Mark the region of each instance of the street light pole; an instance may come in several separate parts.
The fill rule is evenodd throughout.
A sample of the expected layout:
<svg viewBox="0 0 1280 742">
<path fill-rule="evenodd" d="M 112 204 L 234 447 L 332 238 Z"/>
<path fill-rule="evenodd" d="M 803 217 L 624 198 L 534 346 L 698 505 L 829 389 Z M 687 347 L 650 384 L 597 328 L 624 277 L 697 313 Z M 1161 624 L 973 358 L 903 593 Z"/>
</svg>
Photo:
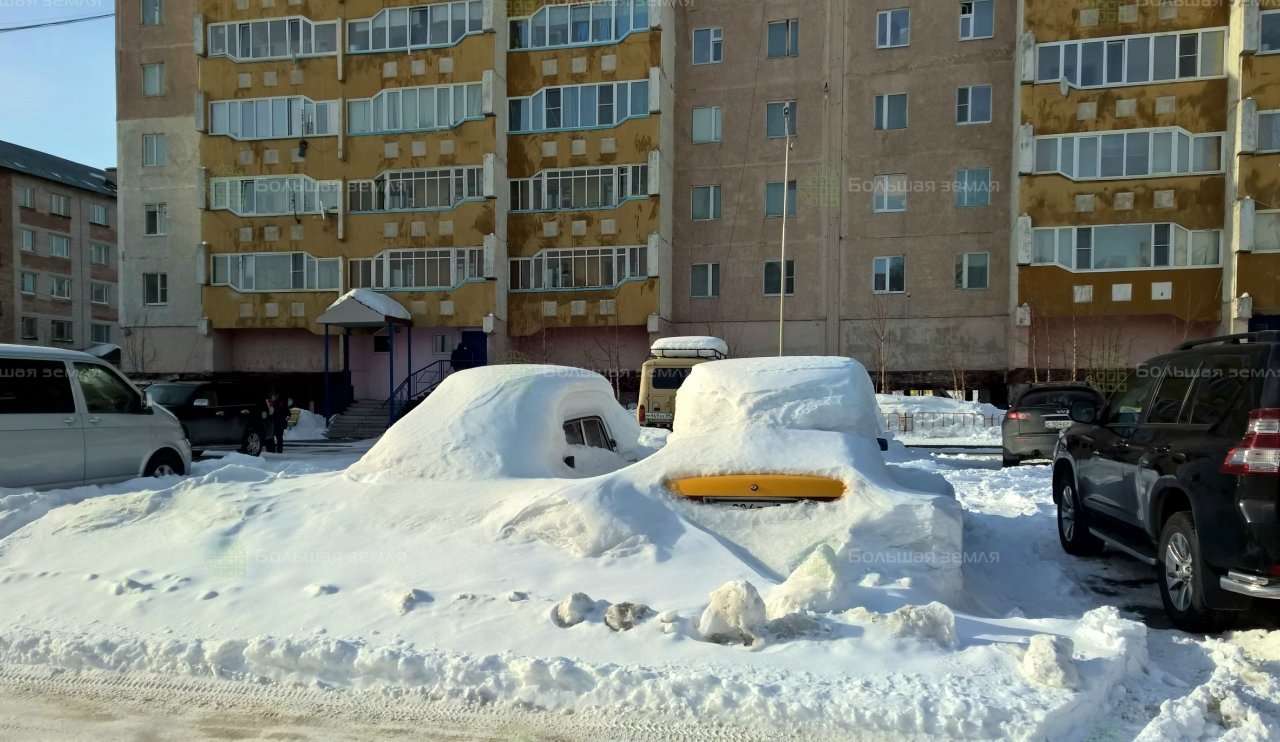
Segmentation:
<svg viewBox="0 0 1280 742">
<path fill-rule="evenodd" d="M 785 136 L 783 196 L 781 232 L 781 257 L 779 269 L 780 277 L 778 343 L 778 354 L 781 358 L 784 354 L 785 314 L 785 299 L 787 284 L 786 245 L 786 234 L 789 193 L 789 155 L 791 147 L 791 103 L 786 103 L 783 108 L 783 120 Z"/>
</svg>

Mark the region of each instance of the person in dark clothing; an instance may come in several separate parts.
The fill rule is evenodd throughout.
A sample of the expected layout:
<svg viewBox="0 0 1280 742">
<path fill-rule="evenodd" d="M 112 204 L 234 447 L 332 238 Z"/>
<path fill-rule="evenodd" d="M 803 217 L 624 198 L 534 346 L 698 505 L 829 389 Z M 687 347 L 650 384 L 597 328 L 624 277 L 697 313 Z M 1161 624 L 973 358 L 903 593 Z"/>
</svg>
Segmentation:
<svg viewBox="0 0 1280 742">
<path fill-rule="evenodd" d="M 291 399 L 287 401 L 277 393 L 273 393 L 270 402 L 270 413 L 272 421 L 272 436 L 270 440 L 272 450 L 277 453 L 283 453 L 284 432 L 287 428 L 291 412 Z"/>
<path fill-rule="evenodd" d="M 465 342 L 460 342 L 452 352 L 450 360 L 452 370 L 456 372 L 470 368 L 474 365 L 474 361 L 472 353 L 470 349 Z"/>
</svg>

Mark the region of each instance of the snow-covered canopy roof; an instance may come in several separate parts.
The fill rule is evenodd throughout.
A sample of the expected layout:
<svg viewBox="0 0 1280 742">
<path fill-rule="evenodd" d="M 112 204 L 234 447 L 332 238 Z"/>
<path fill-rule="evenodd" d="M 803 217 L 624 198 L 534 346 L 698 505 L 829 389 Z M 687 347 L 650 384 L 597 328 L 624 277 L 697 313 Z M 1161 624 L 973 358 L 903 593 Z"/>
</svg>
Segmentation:
<svg viewBox="0 0 1280 742">
<path fill-rule="evenodd" d="M 882 431 L 882 422 L 869 375 L 863 366 L 851 358 L 802 356 L 719 360 L 696 365 L 680 389 L 673 428 L 675 433 L 704 433 L 762 425 L 781 428 L 843 432 L 868 437 L 878 437 Z"/>
<path fill-rule="evenodd" d="M 337 325 L 347 327 L 374 326 L 386 325 L 388 321 L 411 322 L 411 315 L 405 307 L 390 297 L 366 288 L 357 288 L 348 292 L 333 302 L 317 320 L 318 324 Z"/>
<path fill-rule="evenodd" d="M 684 357 L 711 357 L 726 358 L 730 352 L 724 340 L 710 336 L 683 336 L 677 337 L 660 338 L 651 345 L 651 352 L 654 356 L 671 358 Z"/>
</svg>

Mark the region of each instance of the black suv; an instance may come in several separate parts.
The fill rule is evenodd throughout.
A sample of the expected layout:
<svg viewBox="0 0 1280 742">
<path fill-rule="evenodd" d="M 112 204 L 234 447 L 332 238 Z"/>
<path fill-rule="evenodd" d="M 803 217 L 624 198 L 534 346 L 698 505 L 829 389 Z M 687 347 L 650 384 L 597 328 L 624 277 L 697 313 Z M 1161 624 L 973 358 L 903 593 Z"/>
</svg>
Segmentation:
<svg viewBox="0 0 1280 742">
<path fill-rule="evenodd" d="M 1103 405 L 1078 401 L 1069 411 L 1074 424 L 1061 436 L 1054 453 L 1053 498 L 1058 507 L 1058 531 L 1063 549 L 1074 555 L 1097 555 L 1108 545 L 1155 566 L 1163 603 L 1175 626 L 1190 631 L 1209 631 L 1225 627 L 1233 613 L 1249 608 L 1255 599 L 1280 599 L 1280 332 L 1258 332 L 1184 343 L 1173 353 L 1152 359 L 1127 375 Z"/>
<path fill-rule="evenodd" d="M 256 456 L 262 452 L 264 444 L 265 397 L 259 399 L 253 391 L 233 384 L 213 382 L 160 382 L 147 387 L 145 394 L 151 402 L 165 407 L 180 420 L 194 452 L 206 446 L 223 445 L 237 445 L 241 452 Z"/>
</svg>

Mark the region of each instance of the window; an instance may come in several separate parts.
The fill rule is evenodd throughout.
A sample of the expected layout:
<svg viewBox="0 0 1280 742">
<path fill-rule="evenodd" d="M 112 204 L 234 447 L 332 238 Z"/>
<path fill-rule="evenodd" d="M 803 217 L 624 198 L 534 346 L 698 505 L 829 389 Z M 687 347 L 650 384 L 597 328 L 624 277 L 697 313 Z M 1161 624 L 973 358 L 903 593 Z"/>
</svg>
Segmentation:
<svg viewBox="0 0 1280 742">
<path fill-rule="evenodd" d="M 19 229 L 20 241 L 20 250 L 33 253 L 35 249 L 36 235 L 34 231 L 26 229 Z"/>
<path fill-rule="evenodd" d="M 356 99 L 348 102 L 348 133 L 363 134 L 389 132 L 446 130 L 457 126 L 468 120 L 483 119 L 482 102 L 482 85 L 478 83 L 465 84 L 386 89 L 369 99 Z M 322 116 L 332 117 L 326 128 L 337 133 L 336 105 L 331 107 L 324 103 L 316 103 L 314 118 L 318 122 Z M 271 137 L 292 135 L 278 133 L 292 126 L 280 119 L 271 129 Z M 240 138 L 247 138 L 251 132 L 247 124 L 241 127 Z M 254 139 L 265 136 L 261 126 L 253 134 Z M 303 114 L 308 109 L 303 102 Z"/>
<path fill-rule="evenodd" d="M 543 171 L 531 178 L 511 180 L 511 210 L 524 212 L 599 209 L 613 208 L 630 198 L 648 198 L 648 165 L 624 165 L 615 167 L 594 167 L 559 169 Z"/>
<path fill-rule="evenodd" d="M 905 258 L 901 256 L 875 257 L 873 263 L 873 293 L 905 293 Z"/>
<path fill-rule="evenodd" d="M 984 207 L 990 205 L 991 191 L 991 172 L 989 168 L 975 168 L 958 170 L 955 184 L 956 192 L 955 205 L 962 208 L 969 207 Z"/>
<path fill-rule="evenodd" d="M 160 96 L 164 94 L 164 63 L 150 63 L 142 65 L 143 81 L 143 95 L 150 97 Z"/>
<path fill-rule="evenodd" d="M 106 305 L 110 304 L 111 285 L 106 283 L 92 282 L 90 286 L 91 288 L 91 303 Z"/>
<path fill-rule="evenodd" d="M 56 320 L 51 320 L 51 341 L 59 343 L 70 343 L 74 341 L 72 321 Z M 88 391 L 82 387 L 82 391 Z"/>
<path fill-rule="evenodd" d="M 905 212 L 907 208 L 908 183 L 906 174 L 877 175 L 873 182 L 873 213 L 888 213 Z"/>
<path fill-rule="evenodd" d="M 1262 12 L 1261 17 L 1260 53 L 1271 53 L 1280 52 L 1280 12 Z"/>
<path fill-rule="evenodd" d="M 877 13 L 877 29 L 876 44 L 877 48 L 891 48 L 908 46 L 910 42 L 910 11 L 906 8 L 881 11 Z"/>
<path fill-rule="evenodd" d="M 0 359 L 0 377 L 7 381 L 0 389 L 0 415 L 31 414 L 74 414 L 76 410 L 72 387 L 63 361 L 16 359 Z M 35 318 L 23 318 L 23 330 L 25 335 L 30 320 L 31 335 L 27 339 L 35 339 Z"/>
<path fill-rule="evenodd" d="M 111 246 L 106 244 L 96 243 L 91 243 L 90 248 L 90 260 L 92 264 L 101 265 L 111 265 Z"/>
<path fill-rule="evenodd" d="M 604 422 L 600 417 L 592 416 L 566 421 L 563 425 L 566 443 L 572 446 L 584 446 L 609 450 L 613 450 L 616 444 L 610 436 Z"/>
<path fill-rule="evenodd" d="M 110 223 L 109 210 L 107 206 L 100 204 L 90 204 L 89 215 L 89 219 L 90 223 L 103 226 L 109 226 Z"/>
<path fill-rule="evenodd" d="M 167 304 L 167 273 L 143 273 L 143 305 L 162 305 Z"/>
<path fill-rule="evenodd" d="M 110 343 L 112 340 L 111 326 L 107 324 L 92 323 L 91 326 L 91 342 L 101 344 Z"/>
<path fill-rule="evenodd" d="M 631 280 L 642 280 L 648 277 L 648 248 L 644 246 L 630 247 L 600 247 L 544 250 L 531 257 L 510 259 L 510 285 L 512 291 L 556 291 L 570 289 L 612 288 Z"/>
<path fill-rule="evenodd" d="M 698 65 L 719 63 L 723 61 L 723 29 L 716 27 L 695 29 L 693 33 L 693 64 Z"/>
<path fill-rule="evenodd" d="M 38 340 L 38 320 L 34 317 L 21 317 L 21 337 L 25 340 Z M 0 405 L 5 401 L 5 396 L 0 392 Z"/>
<path fill-rule="evenodd" d="M 1267 111 L 1258 113 L 1258 152 L 1273 152 L 1280 151 L 1280 111 Z M 1280 13 L 1276 17 L 1280 18 Z"/>
<path fill-rule="evenodd" d="M 422 210 L 448 209 L 464 201 L 483 199 L 483 167 L 467 167 L 430 170 L 409 170 L 384 172 L 371 181 L 352 181 L 348 182 L 349 209 L 353 212 Z M 264 202 L 255 202 L 254 208 L 276 208 Z M 326 187 L 322 203 L 326 203 L 332 187 Z M 512 181 L 514 194 L 516 184 L 528 181 Z M 302 205 L 307 206 L 305 197 Z"/>
<path fill-rule="evenodd" d="M 967 253 L 957 256 L 955 268 L 955 287 L 961 289 L 987 289 L 989 280 L 989 267 L 990 255 L 986 252 L 976 252 L 974 253 Z"/>
<path fill-rule="evenodd" d="M 720 107 L 694 107 L 692 118 L 692 140 L 695 144 L 720 142 L 722 131 L 721 111 Z"/>
<path fill-rule="evenodd" d="M 965 0 L 960 3 L 960 27 L 959 36 L 961 40 L 968 40 L 992 38 L 994 31 L 993 0 Z"/>
<path fill-rule="evenodd" d="M 531 96 L 522 98 L 509 98 L 509 133 L 574 130 L 611 127 L 631 118 L 644 117 L 650 115 L 648 80 L 626 82 L 553 87 L 544 88 Z"/>
<path fill-rule="evenodd" d="M 1111 396 L 1106 407 L 1106 416 L 1103 423 L 1107 428 L 1117 429 L 1121 435 L 1127 435 L 1139 422 L 1145 409 L 1157 376 L 1150 373 L 1140 373 L 1136 371 L 1130 373 Z"/>
<path fill-rule="evenodd" d="M 1271 252 L 1280 251 L 1280 211 L 1256 211 L 1254 219 L 1254 252 Z"/>
<path fill-rule="evenodd" d="M 214 210 L 228 210 L 240 216 L 291 216 L 332 212 L 337 210 L 342 187 L 341 181 L 316 181 L 305 175 L 263 176 L 239 178 L 217 178 L 210 181 L 211 200 L 210 208 Z M 353 186 L 353 194 L 359 190 Z"/>
<path fill-rule="evenodd" d="M 783 184 L 779 181 L 766 183 L 765 202 L 765 217 L 781 217 L 783 213 Z M 786 216 L 797 216 L 797 181 L 793 180 L 787 183 L 786 192 Z"/>
<path fill-rule="evenodd" d="M 30 208 L 35 208 L 35 192 L 34 188 L 27 186 L 22 186 L 17 188 L 17 199 L 19 207 Z"/>
<path fill-rule="evenodd" d="M 510 46 L 512 50 L 547 48 L 609 43 L 625 38 L 629 33 L 649 30 L 650 0 L 619 0 L 615 3 L 603 0 L 592 3 L 581 2 L 571 5 L 558 3 L 541 7 L 529 17 L 513 19 L 510 24 Z"/>
<path fill-rule="evenodd" d="M 1210 356 L 1204 362 L 1198 373 L 1190 399 L 1186 404 L 1188 409 L 1187 422 L 1192 425 L 1214 426 L 1226 420 L 1225 429 L 1235 432 L 1245 430 L 1248 412 L 1259 406 L 1260 381 L 1254 372 L 1261 360 L 1252 354 L 1234 353 Z"/>
<path fill-rule="evenodd" d="M 228 285 L 240 292 L 309 290 L 338 290 L 340 281 L 339 258 L 317 259 L 304 252 L 277 252 L 273 253 L 254 253 L 216 254 L 211 257 L 211 285 Z M 447 256 L 444 261 L 444 268 L 449 269 Z"/>
<path fill-rule="evenodd" d="M 695 298 L 715 298 L 719 296 L 720 278 L 720 267 L 718 263 L 698 263 L 691 266 L 691 282 L 690 297 Z"/>
<path fill-rule="evenodd" d="M 20 278 L 20 289 L 22 294 L 31 295 L 35 295 L 37 291 L 38 274 L 33 272 L 22 272 Z"/>
<path fill-rule="evenodd" d="M 769 58 L 794 57 L 798 56 L 798 18 L 781 21 L 772 22 L 768 24 L 767 54 Z"/>
<path fill-rule="evenodd" d="M 63 235 L 49 234 L 49 254 L 51 257 L 70 258 L 70 238 Z"/>
<path fill-rule="evenodd" d="M 114 372 L 105 366 L 87 363 L 75 363 L 75 370 L 84 399 L 87 411 L 91 414 L 133 414 L 141 409 L 142 401 L 137 392 Z"/>
<path fill-rule="evenodd" d="M 304 17 L 294 16 L 265 20 L 211 24 L 208 28 L 208 56 L 225 56 L 237 61 L 260 59 L 306 57 L 332 55 L 337 53 L 337 21 L 313 22 Z M 367 22 L 363 41 L 367 45 L 369 41 Z M 350 38 L 353 45 L 358 44 L 354 29 Z M 356 26 L 359 22 L 352 22 L 349 28 Z"/>
<path fill-rule="evenodd" d="M 1224 74 L 1226 30 L 1219 28 L 1186 32 L 1134 35 L 1106 39 L 1054 42 L 1038 45 L 1036 52 L 1036 83 L 1055 83 L 1065 79 L 1071 86 L 1084 88 L 1142 84 L 1209 77 L 1219 77 Z"/>
<path fill-rule="evenodd" d="M 1034 169 L 1036 173 L 1057 173 L 1078 180 L 1182 175 L 1190 173 L 1209 173 L 1222 171 L 1223 134 L 1206 134 L 1194 135 L 1178 127 L 1109 133 L 1104 132 L 1041 137 L 1036 137 Z"/>
<path fill-rule="evenodd" d="M 162 0 L 141 0 L 141 19 L 142 25 L 156 26 L 162 24 Z"/>
<path fill-rule="evenodd" d="M 1220 230 L 1190 231 L 1176 224 L 1157 223 L 1035 229 L 1033 262 L 1039 264 L 1056 264 L 1079 271 L 1140 269 L 1154 267 L 1183 267 L 1216 266 L 1220 261 Z"/>
<path fill-rule="evenodd" d="M 478 0 L 462 0 L 453 2 L 442 2 L 410 8 L 386 8 L 370 18 L 347 22 L 348 52 L 373 52 L 453 46 L 468 35 L 483 32 L 483 4 Z M 514 36 L 512 42 L 514 47 L 517 40 Z"/>
<path fill-rule="evenodd" d="M 766 129 L 768 138 L 784 138 L 789 134 L 794 137 L 797 132 L 797 107 L 795 100 L 768 103 L 766 107 Z"/>
<path fill-rule="evenodd" d="M 780 276 L 780 270 L 781 260 L 766 260 L 764 266 L 764 295 L 769 296 L 776 296 L 780 294 L 781 281 Z M 795 260 L 786 260 L 786 295 L 793 295 L 795 291 Z"/>
<path fill-rule="evenodd" d="M 697 221 L 704 221 L 717 219 L 721 218 L 721 187 L 717 185 L 693 186 L 692 193 L 692 220 Z"/>
<path fill-rule="evenodd" d="M 157 204 L 146 204 L 144 207 L 144 235 L 151 236 L 157 236 L 167 234 L 167 204 L 163 203 Z"/>
<path fill-rule="evenodd" d="M 435 334 L 432 339 L 432 353 L 435 355 L 449 355 L 453 349 L 450 336 L 442 334 Z"/>
<path fill-rule="evenodd" d="M 143 167 L 159 167 L 167 164 L 167 141 L 164 134 L 143 134 Z"/>
<path fill-rule="evenodd" d="M 50 203 L 49 210 L 51 214 L 66 217 L 70 217 L 70 200 L 67 196 L 59 194 L 50 194 L 49 203 Z"/>
<path fill-rule="evenodd" d="M 875 129 L 884 130 L 905 129 L 907 125 L 907 106 L 908 102 L 906 93 L 879 95 L 875 97 L 874 113 L 875 117 Z"/>
<path fill-rule="evenodd" d="M 961 86 L 957 91 L 956 124 L 977 124 L 990 123 L 992 119 L 992 87 L 988 85 Z"/>
<path fill-rule="evenodd" d="M 50 294 L 53 298 L 69 300 L 71 297 L 71 281 L 69 278 L 57 276 L 50 276 Z"/>
</svg>

